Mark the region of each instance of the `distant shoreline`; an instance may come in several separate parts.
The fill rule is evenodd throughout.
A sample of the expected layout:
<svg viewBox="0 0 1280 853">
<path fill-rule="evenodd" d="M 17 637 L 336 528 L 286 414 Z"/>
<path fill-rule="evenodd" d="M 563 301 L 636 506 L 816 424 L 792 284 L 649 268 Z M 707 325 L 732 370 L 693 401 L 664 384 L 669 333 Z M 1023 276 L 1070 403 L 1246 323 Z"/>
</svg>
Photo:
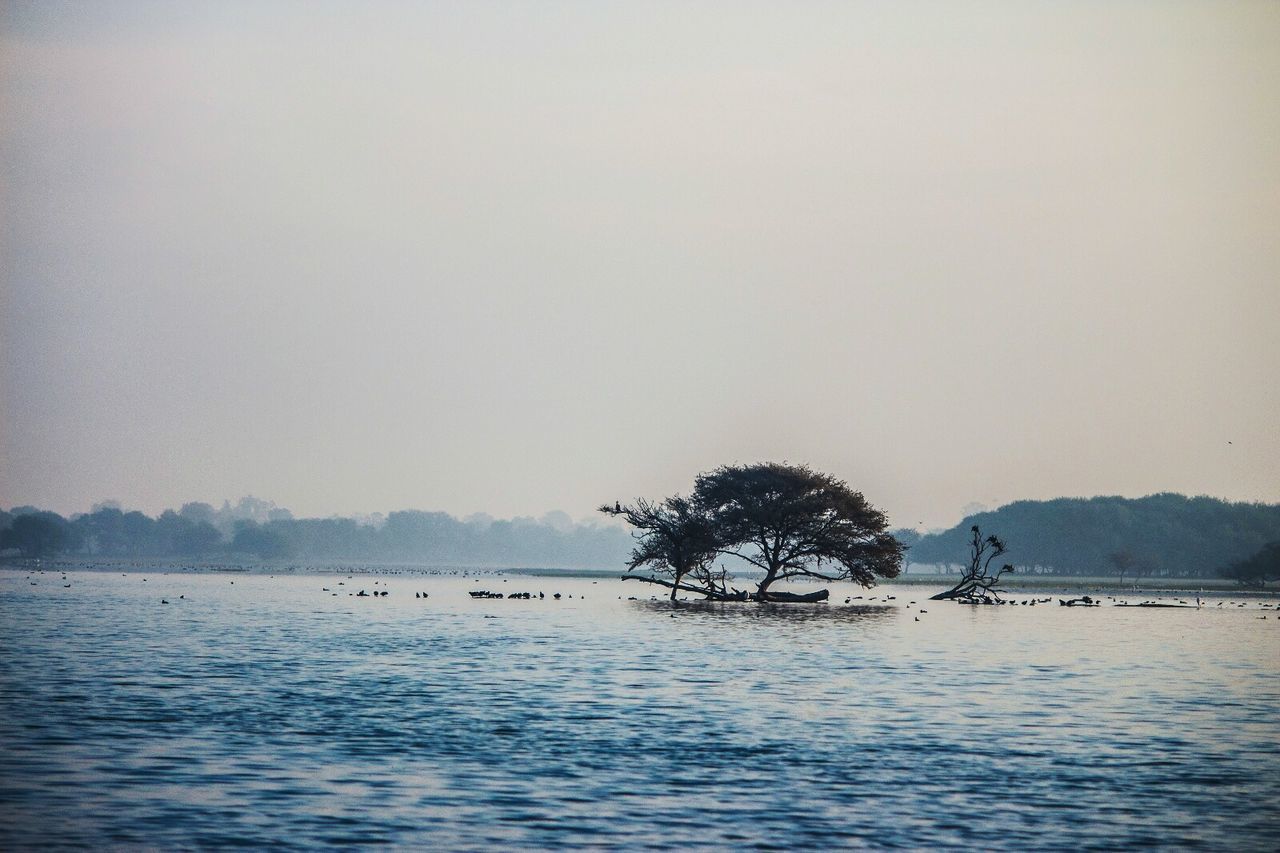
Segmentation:
<svg viewBox="0 0 1280 853">
<path fill-rule="evenodd" d="M 283 574 L 306 575 L 404 575 L 450 577 L 478 577 L 511 576 L 607 579 L 622 578 L 625 569 L 542 567 L 460 566 L 432 565 L 414 563 L 294 561 L 200 561 L 149 557 L 132 559 L 120 558 L 61 558 L 0 558 L 0 569 L 16 571 L 75 572 L 151 572 L 216 574 L 221 573 L 264 575 Z M 1022 591 L 1053 592 L 1162 593 L 1233 592 L 1243 596 L 1280 597 L 1280 587 L 1272 586 L 1265 589 L 1243 588 L 1226 578 L 1145 578 L 1120 584 L 1115 577 L 1023 575 L 1012 579 L 1003 588 L 1012 594 Z M 877 586 L 948 587 L 958 578 L 956 574 L 905 573 Z M 736 576 L 743 582 L 751 582 L 752 574 L 744 572 Z"/>
</svg>

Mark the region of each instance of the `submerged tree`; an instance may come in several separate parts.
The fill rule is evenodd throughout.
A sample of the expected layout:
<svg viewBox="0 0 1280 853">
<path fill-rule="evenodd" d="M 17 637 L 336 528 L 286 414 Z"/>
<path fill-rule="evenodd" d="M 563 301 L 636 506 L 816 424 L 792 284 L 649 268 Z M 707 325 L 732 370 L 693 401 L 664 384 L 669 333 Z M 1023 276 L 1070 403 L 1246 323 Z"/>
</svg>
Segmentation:
<svg viewBox="0 0 1280 853">
<path fill-rule="evenodd" d="M 737 556 L 765 572 L 753 597 L 758 601 L 794 599 L 798 597 L 768 591 L 774 583 L 801 576 L 830 581 L 853 581 L 869 588 L 878 579 L 898 576 L 905 547 L 886 531 L 888 518 L 842 481 L 806 467 L 774 463 L 764 463 L 742 466 L 725 466 L 697 478 L 691 501 L 696 509 L 705 515 L 715 532 L 720 552 Z M 810 600 L 825 600 L 827 591 L 799 598 Z"/>
<path fill-rule="evenodd" d="M 930 600 L 942 600 L 955 599 L 968 600 L 974 603 L 1000 601 L 1000 590 L 996 587 L 1002 576 L 1015 571 L 1012 565 L 1006 564 L 993 574 L 990 570 L 990 564 L 995 558 L 1004 554 L 1006 550 L 1004 542 L 993 534 L 983 538 L 979 526 L 971 526 L 970 559 L 969 566 L 962 570 L 961 580 L 949 590 L 933 595 Z"/>
<path fill-rule="evenodd" d="M 647 565 L 656 576 L 632 575 L 626 577 L 670 587 L 673 600 L 677 591 L 689 591 L 715 600 L 822 601 L 828 597 L 827 590 L 806 594 L 770 592 L 773 583 L 800 576 L 832 581 L 849 580 L 871 587 L 877 578 L 893 578 L 899 573 L 905 546 L 886 531 L 888 519 L 842 481 L 804 466 L 765 463 L 746 466 L 726 466 L 698 477 L 691 498 L 672 497 L 657 505 L 644 500 L 624 506 L 620 503 L 599 507 L 601 512 L 622 518 L 638 530 L 628 572 Z M 712 567 L 718 554 L 737 556 L 765 572 L 754 594 L 729 587 L 731 577 L 724 567 Z"/>
<path fill-rule="evenodd" d="M 727 596 L 724 585 L 727 578 L 722 575 L 718 576 L 709 568 L 717 553 L 718 541 L 706 515 L 698 511 L 685 497 L 673 496 L 657 504 L 643 499 L 625 506 L 619 503 L 599 507 L 600 512 L 622 518 L 637 530 L 633 535 L 636 540 L 628 565 L 628 573 L 645 566 L 653 572 L 653 576 L 631 575 L 627 577 L 670 587 L 672 601 L 681 590 L 717 597 Z M 697 585 L 685 584 L 686 578 L 692 579 Z"/>
</svg>

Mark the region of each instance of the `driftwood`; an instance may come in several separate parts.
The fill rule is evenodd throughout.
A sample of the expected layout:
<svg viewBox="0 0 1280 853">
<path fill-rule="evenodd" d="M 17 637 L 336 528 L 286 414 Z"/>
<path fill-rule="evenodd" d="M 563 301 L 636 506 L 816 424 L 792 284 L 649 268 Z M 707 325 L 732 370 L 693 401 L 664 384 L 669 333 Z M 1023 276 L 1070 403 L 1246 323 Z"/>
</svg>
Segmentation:
<svg viewBox="0 0 1280 853">
<path fill-rule="evenodd" d="M 1058 603 L 1063 606 L 1074 607 L 1093 607 L 1100 606 L 1100 602 L 1093 599 L 1086 594 L 1085 596 L 1068 600 L 1059 599 Z"/>
<path fill-rule="evenodd" d="M 754 601 L 788 603 L 817 603 L 829 600 L 829 591 L 825 589 L 810 593 L 803 594 L 780 592 L 766 592 L 763 597 L 744 590 L 725 590 L 694 586 L 649 576 L 628 574 L 620 576 L 622 580 L 636 580 L 703 596 L 708 600 L 721 601 Z"/>
</svg>

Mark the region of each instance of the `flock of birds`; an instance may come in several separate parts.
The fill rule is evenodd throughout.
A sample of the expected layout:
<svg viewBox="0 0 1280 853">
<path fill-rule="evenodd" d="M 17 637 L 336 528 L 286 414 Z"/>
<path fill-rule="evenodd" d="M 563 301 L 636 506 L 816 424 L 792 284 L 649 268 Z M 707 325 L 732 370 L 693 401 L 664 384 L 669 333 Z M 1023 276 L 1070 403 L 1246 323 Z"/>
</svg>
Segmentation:
<svg viewBox="0 0 1280 853">
<path fill-rule="evenodd" d="M 1059 605 L 1098 607 L 1106 603 L 1119 607 L 1208 609 L 1211 603 L 1202 599 L 1199 595 L 1187 597 L 1158 597 L 1135 600 L 1109 595 L 1096 598 L 1085 595 L 1074 599 L 1058 599 Z M 468 590 L 468 596 L 474 599 L 541 600 L 549 598 L 555 601 L 575 598 L 570 594 L 520 591 L 505 594 L 487 589 Z M 1250 607 L 1275 613 L 1280 621 L 1280 602 L 1272 601 L 1227 600 L 1212 601 L 1212 609 Z M 336 597 L 345 593 L 348 597 L 369 598 L 385 598 L 391 594 L 386 580 L 373 580 L 370 585 L 383 588 L 370 591 L 362 588 L 355 593 L 323 586 L 320 590 Z M 843 604 L 861 606 L 877 602 L 881 606 L 895 606 L 898 596 L 886 594 L 870 596 L 859 595 L 844 597 Z M 1034 606 L 1052 603 L 1053 597 L 1016 599 L 1012 598 L 981 602 L 956 601 L 960 603 L 992 603 L 1006 605 Z M 467 570 L 432 571 L 432 574 L 468 577 L 472 574 Z M 64 589 L 72 585 L 65 569 L 54 569 Z M 28 574 L 26 578 L 32 586 L 38 585 L 39 578 L 46 575 L 45 569 L 37 569 L 34 574 Z M 916 606 L 918 614 L 928 614 L 929 610 L 919 607 L 917 600 L 908 600 L 904 607 L 909 610 Z M 429 598 L 428 591 L 414 591 L 414 599 L 424 600 Z M 382 574 L 422 574 L 405 570 L 390 570 Z M 355 575 L 347 575 L 345 580 L 336 581 L 336 586 L 346 586 L 346 580 L 353 580 Z M 666 599 L 653 594 L 648 600 L 656 602 Z M 170 604 L 169 599 L 161 598 L 160 604 Z M 1256 618 L 1266 619 L 1269 615 L 1264 613 Z M 185 594 L 180 594 L 177 599 L 186 600 Z M 626 600 L 637 601 L 637 597 L 631 596 Z M 692 599 L 681 597 L 680 601 L 687 602 Z M 580 594 L 578 599 L 585 600 L 586 596 Z M 142 577 L 141 582 L 147 582 L 148 578 Z M 126 572 L 120 576 L 129 577 Z M 478 576 L 474 582 L 481 582 Z"/>
</svg>

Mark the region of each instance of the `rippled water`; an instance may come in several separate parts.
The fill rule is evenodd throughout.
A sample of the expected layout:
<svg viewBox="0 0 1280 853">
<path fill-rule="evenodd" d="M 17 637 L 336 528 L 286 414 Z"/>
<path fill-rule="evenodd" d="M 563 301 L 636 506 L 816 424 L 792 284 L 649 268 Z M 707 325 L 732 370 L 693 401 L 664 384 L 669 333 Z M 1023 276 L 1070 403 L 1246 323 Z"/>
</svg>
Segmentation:
<svg viewBox="0 0 1280 853">
<path fill-rule="evenodd" d="M 925 602 L 926 589 L 880 587 L 898 597 L 891 605 L 672 605 L 648 600 L 649 589 L 610 580 L 511 577 L 478 585 L 548 593 L 544 601 L 470 600 L 476 581 L 450 578 L 71 573 L 68 578 L 4 571 L 0 581 L 0 846 L 303 846 L 381 842 L 408 847 L 823 847 L 855 845 L 1089 848 L 1136 844 L 1274 849 L 1280 824 L 1280 617 L 1253 604 L 1189 610 L 986 608 Z M 347 597 L 357 589 L 391 589 L 388 598 Z"/>
</svg>

